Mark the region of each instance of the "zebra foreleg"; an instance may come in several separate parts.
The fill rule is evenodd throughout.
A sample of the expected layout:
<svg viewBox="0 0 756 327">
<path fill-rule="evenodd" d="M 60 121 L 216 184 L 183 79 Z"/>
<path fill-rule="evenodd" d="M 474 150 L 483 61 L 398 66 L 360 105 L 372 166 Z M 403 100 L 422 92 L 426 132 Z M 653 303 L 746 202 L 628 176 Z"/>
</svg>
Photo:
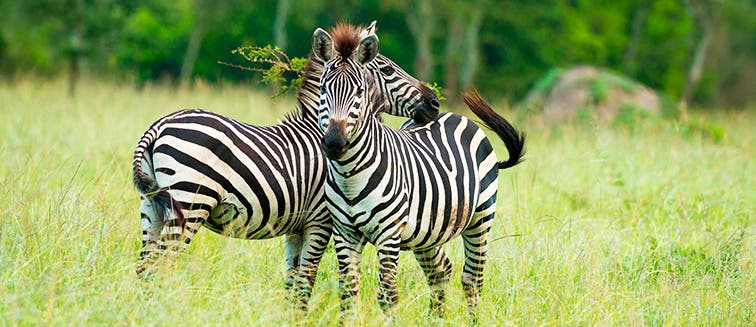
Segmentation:
<svg viewBox="0 0 756 327">
<path fill-rule="evenodd" d="M 431 290 L 431 295 L 430 306 L 431 312 L 440 317 L 443 317 L 443 307 L 445 300 L 445 290 L 446 286 L 450 280 L 452 272 L 452 266 L 451 262 L 440 247 L 429 249 L 413 251 L 420 266 L 427 278 L 428 284 Z"/>
<path fill-rule="evenodd" d="M 364 240 L 349 240 L 345 238 L 337 228 L 334 232 L 334 244 L 339 264 L 339 285 L 341 301 L 340 307 L 342 315 L 342 322 L 347 318 L 354 314 L 352 310 L 354 306 L 355 298 L 358 294 L 359 286 L 360 265 L 362 256 L 362 252 L 365 242 Z"/>
<path fill-rule="evenodd" d="M 310 227 L 305 230 L 303 236 L 303 244 L 300 244 L 299 266 L 296 278 L 296 285 L 295 290 L 298 301 L 299 309 L 306 311 L 307 307 L 315 282 L 320 261 L 330 238 L 331 232 L 330 226 L 326 227 L 320 225 Z"/>
<path fill-rule="evenodd" d="M 398 302 L 398 296 L 396 284 L 396 273 L 398 264 L 400 247 L 400 238 L 397 236 L 385 240 L 376 246 L 378 254 L 379 266 L 379 281 L 378 302 L 381 308 L 388 317 L 394 316 L 392 310 Z"/>
</svg>

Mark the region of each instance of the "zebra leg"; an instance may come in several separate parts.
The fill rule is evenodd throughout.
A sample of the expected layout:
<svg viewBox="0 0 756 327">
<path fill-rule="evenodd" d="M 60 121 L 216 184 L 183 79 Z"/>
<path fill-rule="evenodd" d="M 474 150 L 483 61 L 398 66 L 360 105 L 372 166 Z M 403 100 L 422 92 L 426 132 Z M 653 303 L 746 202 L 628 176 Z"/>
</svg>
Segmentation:
<svg viewBox="0 0 756 327">
<path fill-rule="evenodd" d="M 487 235 L 491 227 L 495 212 L 495 200 L 496 194 L 494 193 L 493 197 L 479 206 L 473 216 L 472 223 L 462 234 L 464 246 L 465 261 L 462 276 L 462 284 L 467 302 L 469 313 L 473 323 L 477 324 L 477 309 L 483 282 L 483 274 L 487 253 Z"/>
<path fill-rule="evenodd" d="M 398 295 L 396 285 L 396 273 L 398 264 L 400 247 L 400 238 L 397 236 L 385 240 L 376 246 L 378 254 L 379 266 L 379 281 L 378 302 L 385 314 L 392 317 L 393 312 L 391 312 L 397 303 L 398 299 Z"/>
<path fill-rule="evenodd" d="M 165 251 L 167 259 L 174 260 L 181 252 L 185 251 L 189 244 L 209 215 L 209 211 L 201 209 L 195 210 L 182 210 L 185 223 L 183 229 L 177 216 L 173 214 L 168 215 L 161 233 L 161 242 L 160 246 L 161 250 Z"/>
<path fill-rule="evenodd" d="M 320 261 L 330 238 L 331 232 L 330 224 L 326 226 L 321 225 L 315 225 L 305 229 L 303 236 L 303 244 L 301 244 L 300 264 L 298 268 L 298 273 L 296 277 L 296 292 L 300 309 L 306 311 L 307 307 L 315 282 Z"/>
<path fill-rule="evenodd" d="M 140 200 L 141 212 L 142 240 L 142 244 L 136 269 L 137 274 L 140 278 L 145 279 L 152 277 L 155 271 L 156 261 L 161 257 L 161 253 L 158 244 L 160 240 L 160 232 L 163 227 L 163 215 L 158 213 L 154 208 L 154 204 L 143 195 Z"/>
<path fill-rule="evenodd" d="M 440 247 L 414 251 L 415 256 L 419 264 L 426 276 L 428 284 L 431 290 L 432 295 L 430 303 L 430 308 L 432 312 L 440 317 L 443 316 L 443 305 L 445 301 L 445 289 L 451 277 L 452 270 L 452 266 L 451 262 L 445 254 L 442 248 Z"/>
<path fill-rule="evenodd" d="M 285 289 L 288 290 L 292 289 L 295 283 L 296 276 L 299 270 L 300 260 L 300 254 L 302 251 L 302 242 L 303 236 L 300 234 L 287 234 L 285 237 L 285 255 L 287 275 L 285 285 Z"/>
<path fill-rule="evenodd" d="M 333 233 L 334 239 L 334 244 L 339 264 L 339 283 L 341 302 L 340 308 L 342 313 L 342 319 L 353 314 L 352 309 L 354 306 L 354 299 L 358 294 L 359 286 L 360 264 L 362 256 L 362 250 L 366 241 L 346 237 L 336 228 Z"/>
</svg>

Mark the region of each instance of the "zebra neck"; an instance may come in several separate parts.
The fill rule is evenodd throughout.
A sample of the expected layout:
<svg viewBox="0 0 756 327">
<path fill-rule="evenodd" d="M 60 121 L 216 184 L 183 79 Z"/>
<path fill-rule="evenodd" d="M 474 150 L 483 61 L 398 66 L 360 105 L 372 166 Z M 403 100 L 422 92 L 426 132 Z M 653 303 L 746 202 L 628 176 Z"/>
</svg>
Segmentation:
<svg viewBox="0 0 756 327">
<path fill-rule="evenodd" d="M 351 138 L 349 147 L 343 156 L 343 159 L 337 160 L 332 160 L 332 165 L 337 173 L 338 177 L 345 179 L 354 178 L 360 179 L 360 174 L 369 170 L 374 163 L 382 161 L 384 152 L 381 133 L 383 132 L 379 125 L 381 124 L 377 118 L 372 117 L 365 120 L 359 127 L 355 135 Z"/>
<path fill-rule="evenodd" d="M 344 156 L 345 160 L 333 161 L 329 164 L 329 192 L 342 199 L 352 209 L 344 209 L 348 211 L 365 209 L 364 205 L 380 203 L 383 198 L 390 197 L 398 190 L 395 176 L 403 176 L 397 169 L 401 169 L 401 165 L 397 165 L 395 152 L 390 149 L 396 141 L 395 135 L 391 135 L 390 129 L 386 130 L 376 117 L 365 121 L 360 129 L 361 137 L 355 137 L 354 141 Z"/>
</svg>

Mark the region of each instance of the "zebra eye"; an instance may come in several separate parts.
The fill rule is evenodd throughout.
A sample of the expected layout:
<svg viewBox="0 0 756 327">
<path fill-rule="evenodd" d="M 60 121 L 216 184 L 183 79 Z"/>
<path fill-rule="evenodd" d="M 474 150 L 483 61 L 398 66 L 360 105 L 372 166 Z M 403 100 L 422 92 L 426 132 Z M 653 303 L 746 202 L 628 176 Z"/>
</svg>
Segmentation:
<svg viewBox="0 0 756 327">
<path fill-rule="evenodd" d="M 363 93 L 364 89 L 363 87 L 359 87 L 356 91 L 356 96 L 361 96 Z"/>
<path fill-rule="evenodd" d="M 382 72 L 387 75 L 393 74 L 395 70 L 394 69 L 393 67 L 389 66 L 385 66 L 381 68 L 380 67 L 381 72 Z"/>
<path fill-rule="evenodd" d="M 325 93 L 325 87 L 322 83 L 320 86 L 320 92 L 321 94 Z"/>
</svg>

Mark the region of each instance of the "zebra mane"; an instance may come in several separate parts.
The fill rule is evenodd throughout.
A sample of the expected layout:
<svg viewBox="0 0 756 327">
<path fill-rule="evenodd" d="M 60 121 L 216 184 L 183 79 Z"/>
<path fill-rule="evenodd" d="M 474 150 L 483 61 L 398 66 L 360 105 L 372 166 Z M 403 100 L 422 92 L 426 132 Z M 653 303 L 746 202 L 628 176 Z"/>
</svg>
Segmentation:
<svg viewBox="0 0 756 327">
<path fill-rule="evenodd" d="M 324 67 L 323 61 L 310 52 L 307 63 L 301 74 L 302 78 L 302 83 L 298 89 L 296 97 L 297 101 L 297 113 L 291 113 L 286 116 L 287 120 L 296 119 L 303 119 L 310 118 L 315 122 L 320 93 L 319 89 L 320 85 L 320 80 Z"/>
<path fill-rule="evenodd" d="M 361 34 L 366 28 L 344 23 L 339 23 L 333 28 L 329 34 L 331 35 L 333 42 L 334 48 L 339 55 L 340 56 L 345 59 L 352 55 L 359 45 L 361 38 Z"/>
<path fill-rule="evenodd" d="M 386 96 L 377 85 L 373 76 L 369 72 L 364 72 L 364 78 L 369 92 L 372 96 L 371 105 L 369 114 L 370 114 L 376 117 L 382 122 L 381 113 L 385 112 L 386 106 Z"/>
</svg>

